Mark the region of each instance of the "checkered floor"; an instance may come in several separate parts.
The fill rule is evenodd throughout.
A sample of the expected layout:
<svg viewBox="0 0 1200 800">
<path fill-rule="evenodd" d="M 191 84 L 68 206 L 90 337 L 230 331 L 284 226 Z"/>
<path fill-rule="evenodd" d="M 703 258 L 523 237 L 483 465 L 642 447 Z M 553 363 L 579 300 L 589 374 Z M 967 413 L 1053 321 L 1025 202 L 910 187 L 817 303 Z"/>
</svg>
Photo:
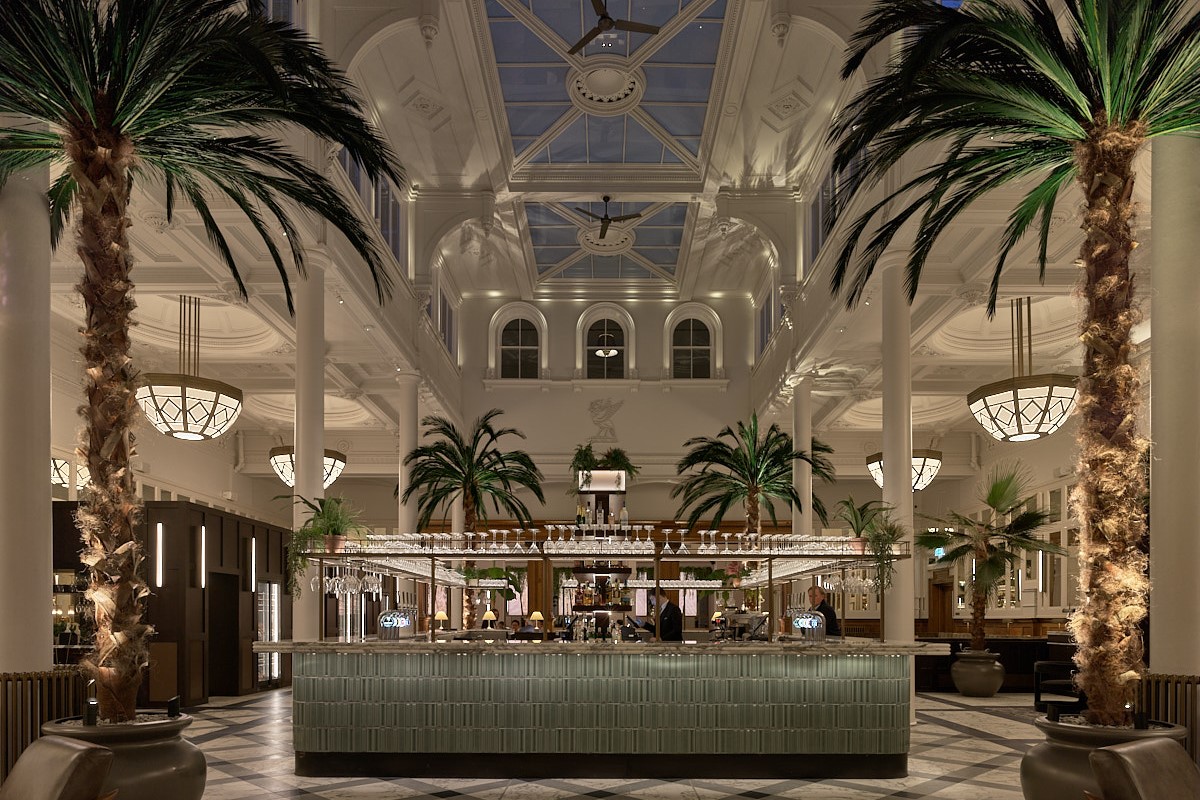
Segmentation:
<svg viewBox="0 0 1200 800">
<path fill-rule="evenodd" d="M 949 694 L 918 696 L 918 725 L 913 729 L 908 778 L 870 781 L 847 780 L 801 781 L 757 780 L 614 780 L 550 779 L 545 780 L 304 778 L 293 775 L 290 690 L 282 690 L 245 698 L 215 698 L 210 705 L 192 711 L 197 719 L 187 734 L 206 753 L 209 769 L 205 800 L 247 800 L 263 798 L 321 798 L 327 800 L 425 800 L 429 798 L 461 798 L 465 800 L 549 800 L 553 798 L 643 798 L 647 800 L 722 800 L 740 798 L 803 798 L 807 800 L 866 800 L 870 798 L 943 798 L 957 800 L 1020 800 L 1019 761 L 1026 748 L 1043 738 L 1032 724 L 1032 695 L 1005 694 L 989 699 L 971 699 Z"/>
</svg>

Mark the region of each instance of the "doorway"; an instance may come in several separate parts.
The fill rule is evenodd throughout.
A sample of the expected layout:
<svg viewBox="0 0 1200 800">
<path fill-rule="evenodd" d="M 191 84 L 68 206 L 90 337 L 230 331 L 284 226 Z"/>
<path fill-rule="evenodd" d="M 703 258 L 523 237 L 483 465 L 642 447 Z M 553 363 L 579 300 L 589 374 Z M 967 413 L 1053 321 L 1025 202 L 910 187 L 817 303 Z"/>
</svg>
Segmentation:
<svg viewBox="0 0 1200 800">
<path fill-rule="evenodd" d="M 953 631 L 953 612 L 952 608 L 953 594 L 953 584 L 949 582 L 937 583 L 930 581 L 929 588 L 929 612 L 928 635 L 935 637 Z"/>
<path fill-rule="evenodd" d="M 208 660 L 209 696 L 236 696 L 239 692 L 238 671 L 239 648 L 238 638 L 240 625 L 239 616 L 240 579 L 239 575 L 210 572 L 207 579 L 208 610 Z"/>
</svg>

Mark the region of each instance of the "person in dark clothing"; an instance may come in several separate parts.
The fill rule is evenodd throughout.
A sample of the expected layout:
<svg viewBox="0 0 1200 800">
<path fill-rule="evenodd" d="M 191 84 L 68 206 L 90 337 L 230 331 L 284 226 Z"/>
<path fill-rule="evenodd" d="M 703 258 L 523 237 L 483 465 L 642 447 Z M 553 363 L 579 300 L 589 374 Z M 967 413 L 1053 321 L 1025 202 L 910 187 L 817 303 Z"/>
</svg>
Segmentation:
<svg viewBox="0 0 1200 800">
<path fill-rule="evenodd" d="M 660 641 L 667 642 L 683 642 L 683 616 L 680 607 L 670 600 L 665 590 L 659 589 L 657 593 L 656 603 L 662 607 L 659 613 L 659 622 L 661 626 Z M 654 622 L 647 620 L 641 626 L 653 634 L 657 629 Z"/>
<path fill-rule="evenodd" d="M 841 628 L 835 610 L 829 602 L 824 588 L 819 586 L 812 586 L 807 590 L 812 610 L 820 612 L 825 618 L 827 636 L 841 636 Z"/>
</svg>

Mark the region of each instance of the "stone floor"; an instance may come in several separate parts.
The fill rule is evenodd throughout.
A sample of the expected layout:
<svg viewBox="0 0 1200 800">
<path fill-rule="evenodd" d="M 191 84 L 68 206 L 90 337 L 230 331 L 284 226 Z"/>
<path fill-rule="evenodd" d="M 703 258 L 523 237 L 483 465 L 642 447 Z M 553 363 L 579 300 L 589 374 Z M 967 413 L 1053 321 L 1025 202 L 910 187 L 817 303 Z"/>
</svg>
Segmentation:
<svg viewBox="0 0 1200 800">
<path fill-rule="evenodd" d="M 306 778 L 294 776 L 291 743 L 291 691 L 281 690 L 245 698 L 216 698 L 208 705 L 192 711 L 197 719 L 188 736 L 206 752 L 209 769 L 205 800 L 246 800 L 262 798 L 322 798 L 326 800 L 369 800 L 453 798 L 488 800 L 548 800 L 555 798 L 643 798 L 647 800 L 714 800 L 779 797 L 812 800 L 866 800 L 870 798 L 945 798 L 953 800 L 1020 800 L 1019 761 L 1025 749 L 1042 738 L 1032 724 L 1032 695 L 1005 694 L 989 699 L 970 699 L 951 694 L 920 695 L 917 700 L 918 722 L 913 731 L 908 778 L 865 781 L 855 780 L 791 781 L 767 780 L 593 780 L 573 779 L 521 780 Z"/>
</svg>

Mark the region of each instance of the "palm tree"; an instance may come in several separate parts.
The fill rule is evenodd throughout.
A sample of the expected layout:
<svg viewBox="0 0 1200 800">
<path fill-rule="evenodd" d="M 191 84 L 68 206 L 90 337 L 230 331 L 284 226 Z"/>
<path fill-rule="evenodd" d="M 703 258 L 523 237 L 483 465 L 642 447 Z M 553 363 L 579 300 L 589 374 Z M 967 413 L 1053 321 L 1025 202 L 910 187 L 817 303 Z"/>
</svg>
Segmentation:
<svg viewBox="0 0 1200 800">
<path fill-rule="evenodd" d="M 864 538 L 888 512 L 889 507 L 881 501 L 875 500 L 870 500 L 858 505 L 851 495 L 835 504 L 835 518 L 846 523 L 853 533 L 855 537 Z"/>
<path fill-rule="evenodd" d="M 994 467 L 984 485 L 981 500 L 987 509 L 980 521 L 953 511 L 946 518 L 931 518 L 940 528 L 917 533 L 913 541 L 931 552 L 943 551 L 936 564 L 973 563 L 973 572 L 970 584 L 971 598 L 970 649 L 981 652 L 986 650 L 984 622 L 988 598 L 993 595 L 1008 569 L 1019 570 L 1023 567 L 1023 555 L 1028 552 L 1066 553 L 1061 546 L 1035 538 L 1035 532 L 1050 518 L 1047 511 L 1028 508 L 1028 475 L 1015 465 L 999 465 Z"/>
<path fill-rule="evenodd" d="M 696 469 L 672 489 L 671 497 L 682 496 L 677 518 L 691 508 L 687 523 L 691 528 L 704 516 L 712 512 L 712 525 L 717 527 L 734 503 L 742 503 L 746 516 L 746 532 L 758 532 L 761 510 L 764 505 L 773 523 L 777 522 L 773 500 L 781 499 L 800 509 L 801 501 L 792 481 L 792 465 L 797 458 L 812 464 L 814 476 L 829 483 L 835 480 L 832 464 L 825 456 L 833 450 L 814 439 L 812 454 L 793 450 L 792 438 L 774 423 L 760 436 L 757 414 L 752 414 L 749 424 L 739 421 L 734 429 L 726 426 L 716 437 L 693 437 L 683 444 L 691 449 L 676 464 L 677 475 Z M 827 519 L 825 510 L 818 497 L 813 496 L 813 509 L 823 522 Z"/>
<path fill-rule="evenodd" d="M 286 289 L 290 281 L 267 220 L 272 220 L 287 237 L 296 271 L 304 274 L 302 241 L 292 221 L 291 207 L 313 212 L 339 229 L 367 263 L 382 301 L 390 288 L 381 252 L 330 181 L 275 138 L 289 125 L 343 146 L 372 178 L 404 179 L 388 146 L 370 129 L 345 77 L 303 33 L 247 12 L 245 0 L 8 0 L 0 17 L 0 113 L 31 119 L 35 125 L 0 129 L 0 187 L 16 172 L 46 165 L 62 170 L 49 189 L 52 240 L 57 244 L 73 212 L 83 273 L 78 286 L 86 307 L 82 350 L 85 382 L 84 426 L 79 448 L 93 479 L 78 514 L 96 621 L 95 649 L 84 665 L 97 682 L 100 717 L 113 721 L 130 720 L 148 653 L 149 626 L 142 622 L 147 586 L 138 571 L 145 552 L 135 533 L 143 508 L 132 483 L 130 430 L 139 413 L 135 393 L 138 373 L 129 356 L 133 256 L 127 237 L 133 179 L 164 188 L 168 219 L 179 196 L 189 201 L 244 294 L 240 273 L 209 205 L 214 192 L 239 208 L 264 241 Z"/>
<path fill-rule="evenodd" d="M 952 10 L 930 0 L 879 0 L 852 40 L 842 74 L 849 78 L 878 43 L 896 48 L 884 72 L 855 96 L 830 133 L 837 142 L 835 168 L 860 167 L 848 198 L 877 186 L 903 156 L 941 146 L 936 162 L 894 188 L 851 223 L 836 262 L 833 285 L 855 304 L 880 257 L 910 220 L 916 230 L 906 266 L 909 298 L 915 296 L 925 261 L 942 232 L 975 200 L 997 187 L 1017 185 L 1024 194 L 1009 216 L 993 274 L 989 312 L 994 312 L 1001 273 L 1012 248 L 1034 227 L 1038 238 L 1038 263 L 1044 272 L 1051 221 L 1060 196 L 1073 182 L 1083 198 L 1080 280 L 1086 309 L 1080 326 L 1085 355 L 1079 388 L 1079 482 L 1074 502 L 1081 525 L 1081 606 L 1070 623 L 1078 645 L 1079 684 L 1088 697 L 1091 723 L 1128 724 L 1135 683 L 1127 678 L 1144 672 L 1140 623 L 1147 604 L 1146 558 L 1138 549 L 1144 525 L 1140 503 L 1145 490 L 1137 460 L 1144 443 L 1138 433 L 1139 379 L 1130 362 L 1132 327 L 1138 320 L 1128 256 L 1137 243 L 1132 236 L 1134 163 L 1152 137 L 1200 132 L 1200 21 L 1185 0 L 971 0 Z"/>
<path fill-rule="evenodd" d="M 417 447 L 406 455 L 404 463 L 410 467 L 408 485 L 402 497 L 406 504 L 414 494 L 418 494 L 418 527 L 426 527 L 438 508 L 446 507 L 456 499 L 461 499 L 464 507 L 465 530 L 474 532 L 478 521 L 487 521 L 486 501 L 490 499 L 497 514 L 502 508 L 523 526 L 531 525 L 532 515 L 517 494 L 519 488 L 528 489 L 543 505 L 545 501 L 541 485 L 542 475 L 527 452 L 522 450 L 502 451 L 497 445 L 500 439 L 510 434 L 525 439 L 524 433 L 512 428 L 495 428 L 491 421 L 503 412 L 493 408 L 475 421 L 468 437 L 464 436 L 451 421 L 439 416 L 426 416 L 420 423 L 427 428 L 423 436 L 441 436 L 439 440 Z"/>
</svg>

